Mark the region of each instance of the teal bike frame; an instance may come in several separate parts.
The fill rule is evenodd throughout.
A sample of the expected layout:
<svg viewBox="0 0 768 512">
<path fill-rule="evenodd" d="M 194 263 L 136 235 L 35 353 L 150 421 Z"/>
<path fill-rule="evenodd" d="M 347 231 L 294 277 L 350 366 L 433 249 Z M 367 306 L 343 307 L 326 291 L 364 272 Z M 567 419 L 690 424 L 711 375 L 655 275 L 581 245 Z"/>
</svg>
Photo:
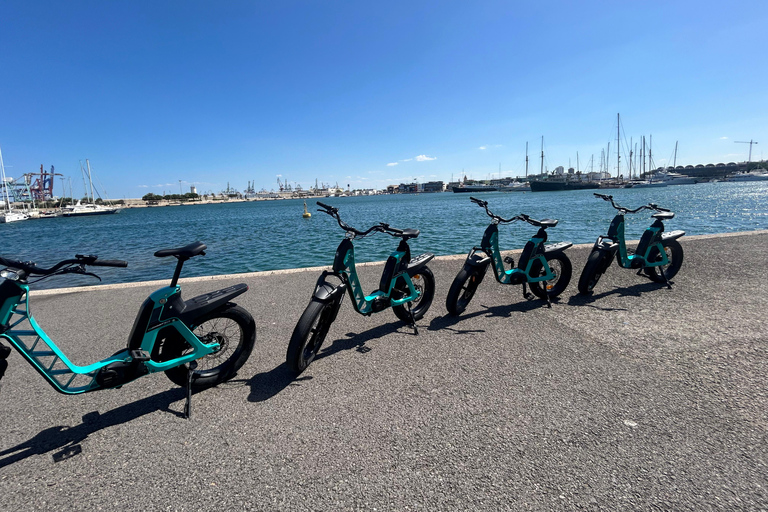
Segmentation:
<svg viewBox="0 0 768 512">
<path fill-rule="evenodd" d="M 171 318 L 163 322 L 157 322 L 153 325 L 133 326 L 142 329 L 143 333 L 138 349 L 125 349 L 101 361 L 85 366 L 75 365 L 45 332 L 36 321 L 30 309 L 28 285 L 6 280 L 0 287 L 0 292 L 4 292 L 5 299 L 0 307 L 0 337 L 11 343 L 21 354 L 49 383 L 57 391 L 64 394 L 79 394 L 113 386 L 103 385 L 98 378 L 102 370 L 115 363 L 130 367 L 135 365 L 134 379 L 147 374 L 163 371 L 192 361 L 215 352 L 219 347 L 218 343 L 205 344 L 178 318 Z M 153 352 L 158 333 L 167 327 L 176 329 L 193 350 L 181 357 L 161 362 L 153 361 L 147 356 Z M 150 318 L 164 318 L 167 314 L 166 306 L 180 299 L 180 287 L 174 286 L 155 291 L 147 300 L 152 306 Z M 11 286 L 16 287 L 18 291 L 12 291 Z M 121 381 L 117 386 L 129 381 Z"/>
<path fill-rule="evenodd" d="M 85 366 L 75 365 L 45 332 L 33 316 L 29 302 L 30 290 L 26 279 L 31 275 L 44 276 L 71 273 L 96 276 L 85 271 L 85 266 L 101 266 L 126 267 L 126 262 L 113 260 L 99 260 L 94 256 L 77 256 L 71 260 L 65 260 L 48 269 L 43 269 L 32 263 L 0 258 L 0 264 L 8 267 L 0 272 L 0 277 L 6 278 L 0 283 L 0 338 L 8 341 L 57 392 L 70 395 L 117 387 L 148 374 L 164 371 L 189 363 L 190 379 L 197 360 L 218 351 L 221 347 L 214 335 L 206 334 L 202 339 L 193 333 L 198 318 L 225 305 L 232 298 L 248 290 L 247 284 L 240 284 L 183 301 L 178 281 L 183 263 L 191 257 L 204 253 L 205 244 L 197 242 L 181 248 L 160 250 L 154 254 L 159 257 L 174 256 L 178 261 L 170 285 L 154 292 L 142 304 L 135 320 L 126 348 L 101 361 Z M 160 353 L 159 344 L 163 340 L 179 349 L 178 354 L 171 353 L 167 356 Z"/>
</svg>

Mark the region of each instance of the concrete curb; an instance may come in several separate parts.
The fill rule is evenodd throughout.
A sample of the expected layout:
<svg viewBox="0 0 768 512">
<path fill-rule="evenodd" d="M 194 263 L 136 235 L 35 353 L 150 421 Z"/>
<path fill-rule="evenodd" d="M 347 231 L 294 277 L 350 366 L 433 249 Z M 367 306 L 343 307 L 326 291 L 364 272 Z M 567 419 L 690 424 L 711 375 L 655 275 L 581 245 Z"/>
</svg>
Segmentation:
<svg viewBox="0 0 768 512">
<path fill-rule="evenodd" d="M 262 271 L 245 273 L 190 277 L 178 279 L 180 284 L 235 279 L 257 278 L 283 274 L 290 274 L 302 272 L 320 272 L 331 269 L 330 265 L 324 266 Z M 169 279 L 145 281 L 130 283 L 125 283 L 39 290 L 34 291 L 35 296 L 41 296 L 76 293 L 151 286 L 161 287 L 168 284 Z M 768 230 L 757 230 L 755 231 L 686 236 L 684 240 L 696 240 L 726 238 L 730 237 L 760 235 L 768 234 Z M 435 259 L 439 261 L 446 261 L 461 260 L 466 258 L 466 254 L 436 256 Z M 357 267 L 381 265 L 384 261 L 356 263 Z M 576 244 L 572 247 L 576 249 L 592 247 L 592 243 L 586 244 Z M 506 254 L 519 254 L 522 249 L 507 251 L 502 251 Z M 629 245 L 637 244 L 637 240 L 628 241 Z"/>
</svg>

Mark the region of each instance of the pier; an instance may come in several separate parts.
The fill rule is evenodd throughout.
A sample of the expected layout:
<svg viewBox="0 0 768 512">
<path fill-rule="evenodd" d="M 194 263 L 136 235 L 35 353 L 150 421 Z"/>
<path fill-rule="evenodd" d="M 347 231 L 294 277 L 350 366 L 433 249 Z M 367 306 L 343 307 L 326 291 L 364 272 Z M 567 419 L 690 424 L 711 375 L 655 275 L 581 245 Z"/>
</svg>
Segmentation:
<svg viewBox="0 0 768 512">
<path fill-rule="evenodd" d="M 112 390 L 77 396 L 60 396 L 14 351 L 0 391 L 0 486 L 4 510 L 81 510 L 118 507 L 130 510 L 324 510 L 755 510 L 768 508 L 768 330 L 767 231 L 721 235 L 682 237 L 685 260 L 670 289 L 613 265 L 601 279 L 593 297 L 578 296 L 576 285 L 591 245 L 568 249 L 575 273 L 563 296 L 549 308 L 542 300 L 525 301 L 519 286 L 501 286 L 488 274 L 466 312 L 458 318 L 447 317 L 444 298 L 466 255 L 439 257 L 431 265 L 438 285 L 433 305 L 419 325 L 419 336 L 388 311 L 363 318 L 354 312 L 347 297 L 319 355 L 305 373 L 293 381 L 284 364 L 288 340 L 311 295 L 320 268 L 181 280 L 184 298 L 245 281 L 251 289 L 235 301 L 256 317 L 257 341 L 252 356 L 233 381 L 193 396 L 193 419 L 182 419 L 185 393 L 160 373 Z M 41 325 L 78 364 L 91 363 L 124 347 L 139 304 L 163 282 L 32 292 L 31 309 Z M 366 291 L 375 287 L 384 263 L 360 265 L 361 281 Z"/>
</svg>

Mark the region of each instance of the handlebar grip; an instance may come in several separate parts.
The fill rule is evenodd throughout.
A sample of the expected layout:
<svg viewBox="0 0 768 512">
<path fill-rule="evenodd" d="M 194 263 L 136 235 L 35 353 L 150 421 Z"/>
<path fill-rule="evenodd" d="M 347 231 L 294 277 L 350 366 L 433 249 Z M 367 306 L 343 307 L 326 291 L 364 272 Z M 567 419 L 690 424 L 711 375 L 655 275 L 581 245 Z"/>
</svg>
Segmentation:
<svg viewBox="0 0 768 512">
<path fill-rule="evenodd" d="M 126 261 L 118 260 L 97 260 L 87 265 L 93 266 L 114 267 L 127 267 L 128 265 Z"/>
<path fill-rule="evenodd" d="M 319 201 L 318 200 L 316 204 L 322 207 L 323 208 L 330 210 L 332 209 L 332 207 Z"/>
</svg>

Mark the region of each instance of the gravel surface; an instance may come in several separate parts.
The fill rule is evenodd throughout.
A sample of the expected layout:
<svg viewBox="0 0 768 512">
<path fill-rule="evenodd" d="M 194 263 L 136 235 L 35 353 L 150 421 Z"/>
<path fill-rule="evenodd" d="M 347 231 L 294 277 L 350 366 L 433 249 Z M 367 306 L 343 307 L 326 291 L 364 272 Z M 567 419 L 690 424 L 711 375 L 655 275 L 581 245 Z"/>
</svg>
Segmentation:
<svg viewBox="0 0 768 512">
<path fill-rule="evenodd" d="M 0 510 L 457 510 L 768 510 L 767 280 L 761 274 L 768 264 L 768 232 L 735 236 L 684 237 L 685 262 L 671 289 L 612 265 L 590 298 L 578 297 L 576 285 L 590 248 L 568 249 L 575 273 L 562 298 L 549 309 L 543 301 L 523 299 L 520 286 L 501 286 L 488 274 L 466 312 L 458 318 L 446 316 L 445 295 L 465 256 L 441 258 L 430 263 L 438 283 L 435 299 L 416 335 L 389 310 L 365 318 L 355 313 L 347 298 L 317 360 L 297 380 L 288 375 L 284 356 L 291 333 L 313 290 L 318 270 L 183 283 L 186 298 L 244 280 L 252 289 L 235 300 L 256 317 L 258 342 L 251 358 L 231 382 L 194 395 L 192 420 L 182 418 L 185 394 L 160 373 L 117 389 L 77 396 L 59 395 L 14 351 L 0 394 Z M 32 296 L 32 313 L 76 364 L 89 364 L 124 347 L 138 307 L 156 284 Z M 361 280 L 366 291 L 374 289 L 384 264 L 361 266 Z"/>
</svg>

